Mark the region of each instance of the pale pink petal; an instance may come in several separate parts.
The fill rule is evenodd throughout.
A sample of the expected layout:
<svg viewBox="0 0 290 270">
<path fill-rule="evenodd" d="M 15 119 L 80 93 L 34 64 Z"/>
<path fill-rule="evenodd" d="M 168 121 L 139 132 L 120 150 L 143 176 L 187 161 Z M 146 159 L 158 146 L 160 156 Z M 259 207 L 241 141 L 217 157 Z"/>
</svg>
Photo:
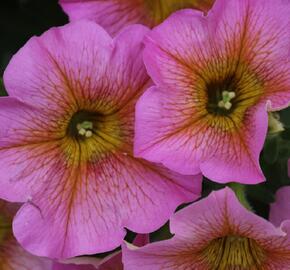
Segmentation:
<svg viewBox="0 0 290 270">
<path fill-rule="evenodd" d="M 276 193 L 275 198 L 276 198 L 275 202 L 271 204 L 269 216 L 269 220 L 275 225 L 279 227 L 282 222 L 286 220 L 290 220 L 290 188 L 288 185 L 287 187 L 283 187 L 279 189 Z"/>
</svg>

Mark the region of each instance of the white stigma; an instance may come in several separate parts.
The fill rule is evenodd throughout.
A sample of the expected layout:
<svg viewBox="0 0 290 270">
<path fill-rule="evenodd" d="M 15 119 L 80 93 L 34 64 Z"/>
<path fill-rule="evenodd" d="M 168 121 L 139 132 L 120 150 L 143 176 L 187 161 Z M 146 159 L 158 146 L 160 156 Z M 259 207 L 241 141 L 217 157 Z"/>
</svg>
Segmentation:
<svg viewBox="0 0 290 270">
<path fill-rule="evenodd" d="M 77 126 L 78 134 L 87 138 L 88 138 L 92 137 L 93 133 L 92 131 L 93 129 L 93 123 L 89 121 L 85 121 L 81 123 L 78 123 Z"/>
<path fill-rule="evenodd" d="M 235 92 L 223 91 L 222 94 L 222 100 L 218 102 L 218 107 L 221 108 L 228 110 L 229 110 L 233 107 L 232 106 L 231 100 L 236 97 L 236 96 Z"/>
</svg>

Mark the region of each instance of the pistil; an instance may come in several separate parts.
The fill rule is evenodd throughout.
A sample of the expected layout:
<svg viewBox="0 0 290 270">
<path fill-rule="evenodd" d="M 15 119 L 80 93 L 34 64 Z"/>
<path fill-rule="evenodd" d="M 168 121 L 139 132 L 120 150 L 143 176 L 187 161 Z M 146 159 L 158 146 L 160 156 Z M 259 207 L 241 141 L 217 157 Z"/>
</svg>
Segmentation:
<svg viewBox="0 0 290 270">
<path fill-rule="evenodd" d="M 93 133 L 92 131 L 93 129 L 93 123 L 89 121 L 83 121 L 82 123 L 78 123 L 77 126 L 78 134 L 87 138 L 88 138 L 92 137 Z"/>
<path fill-rule="evenodd" d="M 231 100 L 236 96 L 235 92 L 223 91 L 222 94 L 222 101 L 221 99 L 218 103 L 218 107 L 224 109 L 229 110 L 233 107 L 232 106 Z"/>
</svg>

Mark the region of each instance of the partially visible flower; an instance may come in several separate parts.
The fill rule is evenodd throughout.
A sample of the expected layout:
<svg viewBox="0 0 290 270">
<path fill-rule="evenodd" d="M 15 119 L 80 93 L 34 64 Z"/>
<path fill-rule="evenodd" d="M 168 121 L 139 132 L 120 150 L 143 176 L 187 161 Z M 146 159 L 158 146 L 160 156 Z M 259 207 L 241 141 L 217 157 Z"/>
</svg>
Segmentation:
<svg viewBox="0 0 290 270">
<path fill-rule="evenodd" d="M 150 32 L 146 39 L 146 47 L 144 53 L 144 60 L 148 71 L 156 85 L 145 92 L 138 102 L 136 109 L 136 124 L 135 155 L 152 161 L 161 162 L 169 168 L 185 174 L 194 174 L 200 171 L 209 178 L 222 183 L 226 182 L 257 183 L 266 180 L 259 165 L 259 155 L 264 144 L 268 123 L 267 110 L 278 110 L 288 106 L 290 99 L 289 49 L 290 45 L 290 2 L 281 0 L 217 0 L 206 18 L 201 12 L 186 10 L 177 12 Z"/>
<path fill-rule="evenodd" d="M 52 263 L 47 259 L 34 256 L 26 252 L 17 242 L 13 236 L 12 231 L 12 218 L 19 206 L 15 204 L 10 204 L 0 200 L 0 269 L 3 270 L 51 270 Z"/>
<path fill-rule="evenodd" d="M 113 40 L 103 29 L 93 22 L 82 21 L 51 29 L 39 37 L 34 37 L 13 57 L 4 74 L 4 81 L 10 97 L 0 98 L 0 196 L 8 200 L 26 202 L 17 213 L 13 223 L 14 234 L 19 242 L 28 250 L 37 255 L 63 259 L 80 255 L 100 253 L 112 250 L 120 245 L 126 233 L 125 227 L 139 233 L 147 233 L 155 230 L 164 224 L 179 204 L 196 199 L 200 195 L 201 185 L 201 177 L 183 176 L 169 171 L 161 166 L 133 157 L 134 117 L 135 103 L 150 81 L 142 61 L 143 38 L 148 29 L 142 26 L 132 26 L 127 28 Z"/>
<path fill-rule="evenodd" d="M 290 186 L 286 186 L 281 188 L 276 192 L 275 198 L 275 202 L 271 204 L 270 209 L 269 215 L 269 219 L 274 225 L 279 226 L 282 222 L 286 220 L 290 220 Z"/>
<path fill-rule="evenodd" d="M 170 224 L 171 232 L 176 235 L 171 239 L 150 244 L 137 249 L 123 246 L 123 261 L 126 270 L 134 270 L 138 269 L 147 270 L 174 270 L 193 269 L 197 270 L 220 269 L 236 270 L 237 269 L 254 270 L 258 269 L 269 270 L 289 270 L 290 260 L 290 224 L 286 222 L 281 228 L 274 227 L 273 224 L 245 209 L 239 202 L 232 191 L 227 188 L 225 189 L 211 193 L 208 197 L 193 204 L 177 212 L 170 220 Z"/>
<path fill-rule="evenodd" d="M 177 10 L 188 8 L 193 8 L 208 11 L 215 0 L 60 0 L 60 3 L 64 10 L 69 16 L 71 21 L 82 19 L 89 19 L 94 21 L 101 25 L 110 33 L 114 35 L 127 25 L 139 23 L 152 27 L 160 23 L 172 13 Z"/>
</svg>

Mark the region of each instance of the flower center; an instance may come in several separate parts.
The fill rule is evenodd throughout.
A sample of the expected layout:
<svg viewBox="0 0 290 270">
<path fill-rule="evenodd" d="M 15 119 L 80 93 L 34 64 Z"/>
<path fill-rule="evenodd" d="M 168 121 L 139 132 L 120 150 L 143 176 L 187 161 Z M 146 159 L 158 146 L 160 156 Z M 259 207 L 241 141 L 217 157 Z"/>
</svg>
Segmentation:
<svg viewBox="0 0 290 270">
<path fill-rule="evenodd" d="M 93 133 L 93 123 L 90 121 L 85 121 L 81 123 L 78 123 L 76 127 L 77 127 L 78 133 L 81 136 L 83 136 L 87 138 L 92 137 Z"/>
<path fill-rule="evenodd" d="M 201 251 L 201 255 L 204 261 L 208 261 L 207 262 L 211 269 L 259 269 L 262 264 L 264 260 L 264 253 L 262 249 L 255 240 L 250 238 L 231 235 L 223 237 L 212 240 L 209 244 L 205 249 Z"/>
<path fill-rule="evenodd" d="M 236 90 L 237 92 L 237 80 L 234 74 L 220 81 L 212 81 L 207 83 L 206 87 L 207 97 L 208 97 L 207 110 L 210 113 L 214 115 L 228 115 L 235 109 L 236 105 L 237 95 Z"/>
<path fill-rule="evenodd" d="M 98 113 L 89 111 L 82 110 L 77 112 L 72 116 L 67 129 L 67 133 L 69 136 L 79 140 L 84 140 L 92 137 L 98 125 L 98 122 L 100 122 L 102 118 L 102 115 Z"/>
<path fill-rule="evenodd" d="M 116 114 L 108 113 L 91 108 L 87 109 L 82 109 L 67 117 L 62 131 L 64 136 L 61 145 L 62 148 L 67 161 L 70 165 L 79 166 L 88 162 L 95 163 L 105 158 L 113 152 L 116 151 L 122 147 L 124 143 L 123 136 L 124 131 L 123 130 L 122 124 Z"/>
<path fill-rule="evenodd" d="M 222 94 L 222 98 L 218 103 L 218 107 L 222 109 L 229 110 L 231 109 L 232 105 L 231 100 L 236 96 L 235 92 L 233 92 L 223 91 Z"/>
<path fill-rule="evenodd" d="M 211 6 L 213 1 L 209 0 L 204 0 L 200 1 L 192 0 L 144 0 L 144 4 L 147 11 L 146 13 L 149 14 L 150 19 L 153 20 L 154 25 L 155 24 L 159 24 L 160 23 L 165 19 L 172 13 L 175 11 L 186 8 L 193 8 L 203 10 L 208 10 Z"/>
</svg>

